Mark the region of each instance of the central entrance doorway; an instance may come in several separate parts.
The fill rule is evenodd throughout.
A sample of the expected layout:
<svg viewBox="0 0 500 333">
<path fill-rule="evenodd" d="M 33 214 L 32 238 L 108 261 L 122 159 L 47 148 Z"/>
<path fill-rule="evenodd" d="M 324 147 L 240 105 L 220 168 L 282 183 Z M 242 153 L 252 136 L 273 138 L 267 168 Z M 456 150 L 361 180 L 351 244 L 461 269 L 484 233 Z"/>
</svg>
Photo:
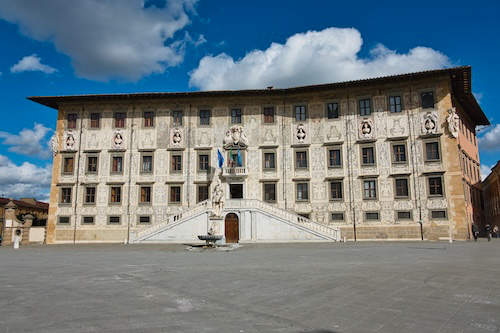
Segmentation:
<svg viewBox="0 0 500 333">
<path fill-rule="evenodd" d="M 225 218 L 225 233 L 226 243 L 238 243 L 239 239 L 239 221 L 238 216 L 234 213 L 228 213 Z"/>
<path fill-rule="evenodd" d="M 243 184 L 230 184 L 230 198 L 233 199 L 242 199 L 243 197 Z"/>
</svg>

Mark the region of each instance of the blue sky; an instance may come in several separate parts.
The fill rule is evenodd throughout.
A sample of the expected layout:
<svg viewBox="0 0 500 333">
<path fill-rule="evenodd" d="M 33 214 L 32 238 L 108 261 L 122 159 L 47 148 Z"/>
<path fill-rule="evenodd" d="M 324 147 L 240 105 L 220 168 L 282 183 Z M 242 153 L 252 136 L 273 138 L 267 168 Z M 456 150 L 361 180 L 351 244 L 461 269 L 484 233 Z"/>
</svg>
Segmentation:
<svg viewBox="0 0 500 333">
<path fill-rule="evenodd" d="M 0 37 L 4 46 L 0 55 L 0 81 L 2 121 L 0 125 L 0 196 L 36 196 L 46 200 L 50 181 L 51 159 L 47 144 L 55 125 L 56 111 L 26 100 L 25 96 L 154 91 L 181 91 L 207 89 L 263 87 L 270 85 L 280 87 L 336 81 L 459 65 L 472 65 L 473 90 L 492 125 L 481 131 L 480 147 L 483 175 L 499 159 L 500 115 L 494 103 L 500 85 L 497 79 L 500 69 L 499 59 L 500 6 L 498 1 L 461 2 L 457 1 L 420 1 L 409 7 L 401 1 L 336 2 L 332 1 L 215 1 L 197 0 L 148 1 L 144 4 L 139 0 L 81 0 L 77 2 L 46 0 L 43 7 L 39 7 L 39 2 L 27 0 L 5 0 L 0 3 Z"/>
</svg>

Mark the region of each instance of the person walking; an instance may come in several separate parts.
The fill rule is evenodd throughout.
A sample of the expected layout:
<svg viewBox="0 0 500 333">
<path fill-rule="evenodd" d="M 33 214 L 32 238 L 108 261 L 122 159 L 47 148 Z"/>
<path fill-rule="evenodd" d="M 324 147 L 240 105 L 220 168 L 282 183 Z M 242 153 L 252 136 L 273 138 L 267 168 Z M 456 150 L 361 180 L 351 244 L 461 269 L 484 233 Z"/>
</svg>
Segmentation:
<svg viewBox="0 0 500 333">
<path fill-rule="evenodd" d="M 487 234 L 488 240 L 489 241 L 491 241 L 491 228 L 490 224 L 486 224 L 485 226 L 485 230 Z"/>
<path fill-rule="evenodd" d="M 499 238 L 499 229 L 498 225 L 495 225 L 493 228 L 493 233 L 494 233 L 496 238 Z"/>
<path fill-rule="evenodd" d="M 473 223 L 472 226 L 472 232 L 474 239 L 474 241 L 478 242 L 477 241 L 479 233 L 479 229 L 477 225 L 478 224 Z"/>
</svg>

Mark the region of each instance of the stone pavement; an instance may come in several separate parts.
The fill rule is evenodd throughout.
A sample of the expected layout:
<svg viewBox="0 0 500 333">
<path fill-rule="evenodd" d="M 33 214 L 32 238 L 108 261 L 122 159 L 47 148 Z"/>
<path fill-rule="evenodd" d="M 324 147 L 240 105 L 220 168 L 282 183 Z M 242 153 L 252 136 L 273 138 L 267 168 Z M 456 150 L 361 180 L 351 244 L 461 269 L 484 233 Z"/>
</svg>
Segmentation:
<svg viewBox="0 0 500 333">
<path fill-rule="evenodd" d="M 332 244 L 328 243 L 276 244 L 244 245 L 231 251 L 187 251 L 184 245 L 97 245 L 25 247 L 18 250 L 0 247 L 0 332 L 235 332 L 240 333 L 263 332 L 482 332 L 500 332 L 500 239 L 488 243 L 483 239 L 477 243 L 469 242 L 441 243 L 437 242 Z"/>
</svg>

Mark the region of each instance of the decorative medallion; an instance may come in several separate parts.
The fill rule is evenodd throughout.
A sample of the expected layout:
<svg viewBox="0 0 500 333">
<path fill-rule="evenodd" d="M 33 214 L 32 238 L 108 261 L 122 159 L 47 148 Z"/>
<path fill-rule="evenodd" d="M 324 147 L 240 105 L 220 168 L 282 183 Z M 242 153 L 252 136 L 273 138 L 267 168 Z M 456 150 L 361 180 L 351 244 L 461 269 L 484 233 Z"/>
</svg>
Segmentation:
<svg viewBox="0 0 500 333">
<path fill-rule="evenodd" d="M 67 150 L 72 151 L 76 150 L 76 145 L 77 147 L 75 134 L 72 130 L 65 132 L 64 137 L 64 149 Z"/>
<path fill-rule="evenodd" d="M 454 138 L 458 138 L 459 130 L 459 123 L 460 119 L 457 113 L 456 114 L 456 110 L 454 107 L 448 110 L 449 115 L 447 116 L 448 128 L 451 134 Z"/>
<path fill-rule="evenodd" d="M 296 137 L 299 143 L 303 143 L 306 137 L 306 132 L 305 125 L 301 123 L 302 124 L 298 124 L 296 130 Z"/>
<path fill-rule="evenodd" d="M 360 122 L 359 129 L 359 133 L 358 131 L 359 137 L 359 138 L 364 139 L 369 139 L 373 138 L 373 121 L 370 119 L 364 119 Z"/>
<path fill-rule="evenodd" d="M 181 129 L 179 128 L 173 128 L 171 134 L 171 143 L 173 146 L 177 146 L 181 145 L 183 138 L 183 134 Z"/>
<path fill-rule="evenodd" d="M 112 141 L 112 145 L 113 149 L 123 149 L 125 144 L 124 145 L 124 140 L 122 132 L 120 130 L 116 130 L 113 135 Z"/>
<path fill-rule="evenodd" d="M 428 112 L 424 114 L 421 122 L 421 126 L 422 134 L 426 135 L 429 134 L 435 134 L 437 131 L 438 117 L 436 112 Z"/>
<path fill-rule="evenodd" d="M 235 125 L 226 131 L 225 136 L 223 141 L 225 149 L 236 147 L 240 148 L 244 148 L 248 147 L 248 140 L 244 132 L 243 126 Z"/>
</svg>

